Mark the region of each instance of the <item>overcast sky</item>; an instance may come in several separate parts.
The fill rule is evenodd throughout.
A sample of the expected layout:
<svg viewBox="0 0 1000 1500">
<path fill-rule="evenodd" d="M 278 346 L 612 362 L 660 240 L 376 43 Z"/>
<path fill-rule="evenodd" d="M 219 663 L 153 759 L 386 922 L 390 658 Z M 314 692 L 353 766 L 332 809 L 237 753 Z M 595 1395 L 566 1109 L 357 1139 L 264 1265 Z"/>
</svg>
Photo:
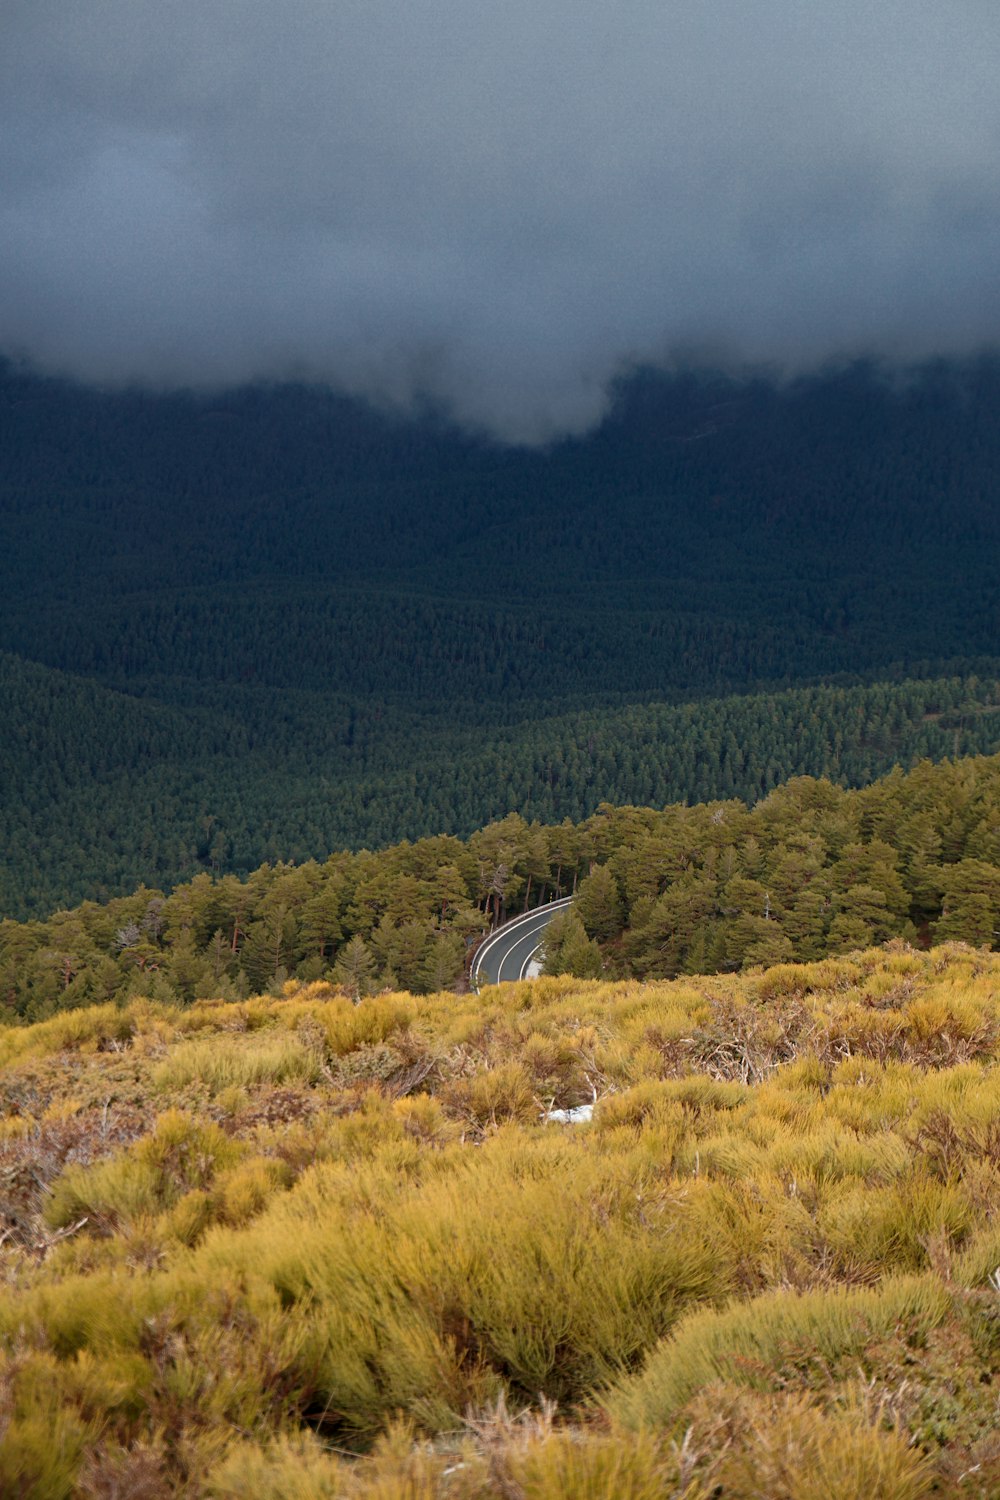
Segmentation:
<svg viewBox="0 0 1000 1500">
<path fill-rule="evenodd" d="M 633 361 L 693 358 L 804 363 L 872 351 L 899 358 L 968 351 L 1000 338 L 1000 2 L 992 0 L 414 0 L 0 0 L 0 351 L 88 379 L 212 385 L 259 377 L 318 377 L 346 390 L 406 403 L 416 391 L 444 400 L 459 419 L 527 441 L 586 426 L 600 416 L 609 379 Z"/>
</svg>

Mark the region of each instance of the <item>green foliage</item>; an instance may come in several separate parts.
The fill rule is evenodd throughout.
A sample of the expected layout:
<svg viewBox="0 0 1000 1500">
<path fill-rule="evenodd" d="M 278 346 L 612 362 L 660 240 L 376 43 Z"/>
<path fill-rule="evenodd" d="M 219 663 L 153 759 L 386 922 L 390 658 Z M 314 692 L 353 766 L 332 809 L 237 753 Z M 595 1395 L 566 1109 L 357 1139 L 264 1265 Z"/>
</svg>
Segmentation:
<svg viewBox="0 0 1000 1500">
<path fill-rule="evenodd" d="M 164 897 L 145 888 L 102 905 L 90 901 L 42 922 L 0 922 L 0 989 L 11 1012 L 30 1019 L 136 995 L 185 1004 L 209 994 L 234 999 L 260 988 L 279 996 L 287 979 L 338 986 L 355 1005 L 386 989 L 425 993 L 460 985 L 473 946 L 516 894 L 544 901 L 577 883 L 576 900 L 545 930 L 544 959 L 550 972 L 588 979 L 626 973 L 645 978 L 781 966 L 787 960 L 817 960 L 890 939 L 927 943 L 941 937 L 992 945 L 1000 930 L 1000 875 L 988 859 L 1000 821 L 1000 756 L 896 770 L 856 793 L 811 777 L 794 777 L 751 808 L 737 801 L 650 808 L 601 806 L 580 825 L 531 823 L 513 813 L 462 840 L 435 837 L 301 865 L 263 865 L 244 880 L 200 874 Z M 128 1044 L 111 1023 L 99 1046 Z M 268 932 L 280 947 L 261 948 Z"/>
<path fill-rule="evenodd" d="M 264 861 L 324 859 L 331 848 L 377 847 L 442 831 L 464 836 L 513 809 L 545 824 L 589 817 L 602 800 L 634 804 L 738 798 L 752 804 L 796 773 L 861 786 L 894 765 L 997 750 L 996 621 L 998 364 L 986 359 L 890 382 L 865 366 L 781 388 L 712 376 L 633 374 L 600 432 L 542 450 L 501 451 L 433 425 L 407 426 L 319 389 L 250 390 L 205 398 L 87 391 L 0 367 L 0 625 L 2 914 L 21 918 L 132 891 L 142 879 L 167 889 L 202 872 L 246 876 Z M 299 966 L 279 902 L 243 929 L 249 990 L 278 985 Z M 219 983 L 226 940 L 207 966 L 186 953 L 167 976 L 136 911 L 127 951 L 138 982 L 168 983 L 186 999 Z M 907 820 L 914 879 L 933 905 L 939 898 L 929 866 L 955 857 L 914 807 Z M 77 983 L 70 943 L 53 953 L 48 996 L 99 1001 L 101 975 Z M 350 901 L 313 904 L 305 943 L 325 966 Z M 523 869 L 500 892 L 508 905 L 531 901 L 536 879 Z M 848 914 L 840 938 L 854 942 L 860 927 Z M 987 828 L 975 858 L 994 862 Z"/>
<path fill-rule="evenodd" d="M 581 916 L 573 907 L 559 912 L 546 927 L 541 946 L 541 956 L 544 972 L 551 974 L 568 974 L 580 978 L 595 978 L 600 976 L 602 965 L 600 948 L 594 938 L 589 938 Z"/>
<path fill-rule="evenodd" d="M 462 985 L 474 944 L 499 917 L 576 889 L 576 900 L 547 927 L 543 947 L 548 972 L 589 978 L 628 974 L 646 978 L 781 966 L 897 939 L 923 944 L 947 938 L 993 947 L 1000 930 L 1000 846 L 1000 755 L 895 771 L 857 792 L 801 775 L 781 785 L 751 808 L 735 800 L 654 809 L 602 804 L 584 823 L 544 825 L 512 813 L 463 840 L 439 836 L 302 864 L 262 865 L 244 881 L 203 872 L 165 896 L 141 886 L 133 895 L 57 913 L 44 922 L 0 922 L 0 992 L 12 1017 L 38 1019 L 73 1010 L 113 999 L 187 1004 L 215 994 L 235 1001 L 261 989 L 278 996 L 287 982 L 326 984 L 329 1026 L 367 1026 L 379 1011 L 366 1003 L 385 990 L 422 994 Z M 99 1048 L 128 1045 L 128 1023 L 107 1009 L 106 1034 L 92 1039 Z M 241 1084 L 235 1072 L 210 1084 L 220 1090 Z M 351 1002 L 364 1019 L 349 1020 Z"/>
<path fill-rule="evenodd" d="M 433 837 L 442 827 L 464 836 L 513 805 L 530 821 L 589 817 L 601 802 L 664 804 L 718 798 L 756 802 L 791 775 L 807 774 L 856 787 L 900 764 L 997 750 L 996 663 L 984 675 L 847 687 L 813 687 L 680 704 L 657 702 L 651 689 L 635 704 L 579 707 L 552 701 L 524 707 L 523 722 L 491 724 L 473 704 L 453 711 L 447 736 L 426 708 L 392 703 L 373 711 L 367 734 L 344 745 L 334 729 L 322 754 L 315 745 L 317 723 L 330 715 L 338 725 L 348 709 L 316 692 L 282 694 L 282 714 L 275 715 L 263 694 L 228 686 L 215 708 L 151 707 L 145 699 L 0 654 L 0 679 L 7 709 L 4 762 L 22 792 L 16 804 L 0 802 L 0 828 L 10 852 L 0 886 L 0 912 L 10 916 L 43 915 L 59 902 L 123 894 L 145 880 L 169 886 L 201 873 L 247 875 L 262 861 L 323 859 L 332 847 L 383 847 L 401 838 Z M 324 962 L 341 939 L 351 895 L 334 886 L 311 891 L 303 902 L 302 952 L 295 952 L 280 903 L 250 919 L 241 932 L 254 989 L 277 983 L 310 953 Z M 138 930 L 116 952 L 146 987 L 162 971 L 144 907 L 133 906 L 116 931 Z M 220 928 L 220 948 L 208 965 L 188 967 L 183 980 L 190 989 L 219 978 L 231 932 Z M 50 990 L 58 994 L 74 981 L 72 944 L 53 956 Z M 537 891 L 525 868 L 504 891 L 507 904 Z M 38 742 L 66 742 L 58 768 L 47 764 Z M 445 926 L 469 913 L 442 891 Z M 469 902 L 464 870 L 448 855 L 461 883 L 460 902 Z M 570 857 L 563 870 L 587 872 L 583 859 Z M 926 870 L 927 855 L 914 850 L 915 870 Z M 70 992 L 100 998 L 93 983 Z M 400 925 L 402 913 L 390 912 L 389 930 Z M 928 873 L 933 901 L 941 894 Z"/>
</svg>

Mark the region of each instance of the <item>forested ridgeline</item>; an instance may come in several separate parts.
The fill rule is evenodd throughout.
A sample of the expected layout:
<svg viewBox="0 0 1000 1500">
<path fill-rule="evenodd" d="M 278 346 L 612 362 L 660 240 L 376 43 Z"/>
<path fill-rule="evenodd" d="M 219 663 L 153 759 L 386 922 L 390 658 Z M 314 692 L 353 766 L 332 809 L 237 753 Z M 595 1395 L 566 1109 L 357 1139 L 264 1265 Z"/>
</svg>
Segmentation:
<svg viewBox="0 0 1000 1500">
<path fill-rule="evenodd" d="M 710 372 L 669 376 L 644 371 L 622 381 L 610 416 L 594 433 L 537 451 L 505 448 L 461 435 L 432 419 L 399 420 L 327 391 L 290 386 L 253 388 L 206 396 L 89 390 L 0 366 L 0 513 L 4 528 L 0 575 L 18 597 L 42 587 L 84 596 L 95 573 L 130 592 L 250 579 L 429 579 L 438 593 L 451 593 L 459 569 L 480 588 L 503 573 L 503 593 L 544 583 L 561 594 L 585 582 L 670 581 L 697 602 L 701 585 L 738 578 L 758 606 L 774 580 L 801 578 L 803 598 L 870 574 L 891 593 L 919 567 L 928 580 L 994 576 L 1000 441 L 995 420 L 1000 361 L 915 368 L 905 379 L 862 365 L 785 384 L 731 379 Z"/>
<path fill-rule="evenodd" d="M 545 825 L 513 813 L 462 840 L 441 836 L 300 864 L 264 864 L 246 879 L 202 873 L 166 894 L 148 887 L 102 905 L 91 901 L 42 921 L 0 923 L 0 994 L 11 1018 L 37 1019 L 74 1006 L 140 995 L 171 1001 L 279 990 L 288 979 L 337 982 L 356 999 L 389 986 L 424 994 L 461 983 L 471 947 L 496 919 L 575 890 L 575 906 L 548 928 L 547 968 L 580 976 L 665 976 L 726 970 L 841 953 L 898 936 L 918 944 L 955 938 L 990 948 L 1000 934 L 1000 756 L 898 769 L 862 790 L 846 790 L 825 779 L 795 777 L 750 808 L 735 799 L 657 809 L 603 804 L 583 822 Z"/>
<path fill-rule="evenodd" d="M 997 1079 L 1000 1056 L 1000 957 L 953 944 L 922 953 L 899 944 L 814 964 L 645 985 L 548 978 L 475 996 L 384 994 L 357 1004 L 327 984 L 288 982 L 281 995 L 183 1006 L 140 1000 L 67 1012 L 30 1027 L 0 1026 L 0 1216 L 5 1274 L 0 1289 L 0 1493 L 28 1500 L 246 1500 L 611 1500 L 814 1500 L 994 1499 L 1000 1489 L 995 1392 L 1000 1378 Z"/>
<path fill-rule="evenodd" d="M 992 751 L 1000 594 L 1000 363 L 924 367 L 892 380 L 864 365 L 782 385 L 706 374 L 629 376 L 597 432 L 531 452 L 456 433 L 432 413 L 407 421 L 324 391 L 287 386 L 202 395 L 90 390 L 0 367 L 0 670 L 4 692 L 0 750 L 0 914 L 32 917 L 81 899 L 124 895 L 142 881 L 168 888 L 200 871 L 246 875 L 258 865 L 444 832 L 464 836 L 513 808 L 542 822 L 587 818 L 602 800 L 640 804 L 730 796 L 753 801 L 796 772 L 858 785 L 901 761 Z M 796 699 L 793 690 L 825 680 L 836 690 Z"/>
<path fill-rule="evenodd" d="M 0 646 L 64 669 L 135 681 L 183 678 L 368 692 L 429 692 L 441 701 L 494 694 L 574 697 L 595 692 L 714 694 L 844 673 L 931 675 L 921 664 L 996 655 L 1000 362 L 984 362 L 924 368 L 892 383 L 867 366 L 786 385 L 646 373 L 624 380 L 611 415 L 595 433 L 539 451 L 503 448 L 457 434 L 438 422 L 397 420 L 327 392 L 293 387 L 250 389 L 208 397 L 93 391 L 0 368 Z"/>
<path fill-rule="evenodd" d="M 430 707 L 421 713 L 406 703 L 285 690 L 277 712 L 271 691 L 251 686 L 189 687 L 187 703 L 159 702 L 0 654 L 4 775 L 0 781 L 0 916 L 45 916 L 59 905 L 126 894 L 142 883 L 170 888 L 200 872 L 246 876 L 263 861 L 324 859 L 332 848 L 375 848 L 448 830 L 463 837 L 515 808 L 531 822 L 581 821 L 603 801 L 647 805 L 735 797 L 752 804 L 793 774 L 824 776 L 847 785 L 862 785 L 897 764 L 994 751 L 1000 744 L 1000 686 L 993 677 L 812 688 L 683 704 L 594 705 L 569 713 L 545 702 L 523 722 L 476 702 L 461 703 L 446 721 Z"/>
</svg>

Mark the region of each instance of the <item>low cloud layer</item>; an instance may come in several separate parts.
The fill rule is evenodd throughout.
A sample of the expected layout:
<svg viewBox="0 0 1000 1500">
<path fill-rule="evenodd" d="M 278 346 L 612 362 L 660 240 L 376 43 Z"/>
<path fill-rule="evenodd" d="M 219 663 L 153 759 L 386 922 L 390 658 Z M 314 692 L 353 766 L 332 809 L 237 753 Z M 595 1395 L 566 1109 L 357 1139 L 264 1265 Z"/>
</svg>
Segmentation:
<svg viewBox="0 0 1000 1500">
<path fill-rule="evenodd" d="M 429 394 L 463 421 L 521 441 L 586 427 L 602 414 L 608 381 L 631 361 L 697 357 L 794 365 L 869 351 L 900 358 L 969 351 L 1000 340 L 1000 17 L 996 0 L 832 0 L 822 7 L 803 0 L 518 0 L 482 5 L 463 0 L 195 0 L 5 0 L 0 22 L 0 351 L 88 379 L 211 386 L 256 378 L 308 377 L 393 403 Z"/>
</svg>

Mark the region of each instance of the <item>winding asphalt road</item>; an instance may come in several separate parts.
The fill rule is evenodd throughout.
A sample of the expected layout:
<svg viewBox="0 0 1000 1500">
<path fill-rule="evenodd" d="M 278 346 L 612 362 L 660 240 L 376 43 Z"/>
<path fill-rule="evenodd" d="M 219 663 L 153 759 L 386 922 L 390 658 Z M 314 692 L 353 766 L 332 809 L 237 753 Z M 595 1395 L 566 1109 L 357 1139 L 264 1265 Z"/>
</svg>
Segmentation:
<svg viewBox="0 0 1000 1500">
<path fill-rule="evenodd" d="M 530 968 L 537 955 L 543 931 L 552 917 L 569 906 L 574 898 L 566 897 L 537 908 L 504 924 L 480 946 L 472 966 L 471 981 L 473 989 L 478 991 L 482 985 L 517 981 L 531 976 Z"/>
</svg>

